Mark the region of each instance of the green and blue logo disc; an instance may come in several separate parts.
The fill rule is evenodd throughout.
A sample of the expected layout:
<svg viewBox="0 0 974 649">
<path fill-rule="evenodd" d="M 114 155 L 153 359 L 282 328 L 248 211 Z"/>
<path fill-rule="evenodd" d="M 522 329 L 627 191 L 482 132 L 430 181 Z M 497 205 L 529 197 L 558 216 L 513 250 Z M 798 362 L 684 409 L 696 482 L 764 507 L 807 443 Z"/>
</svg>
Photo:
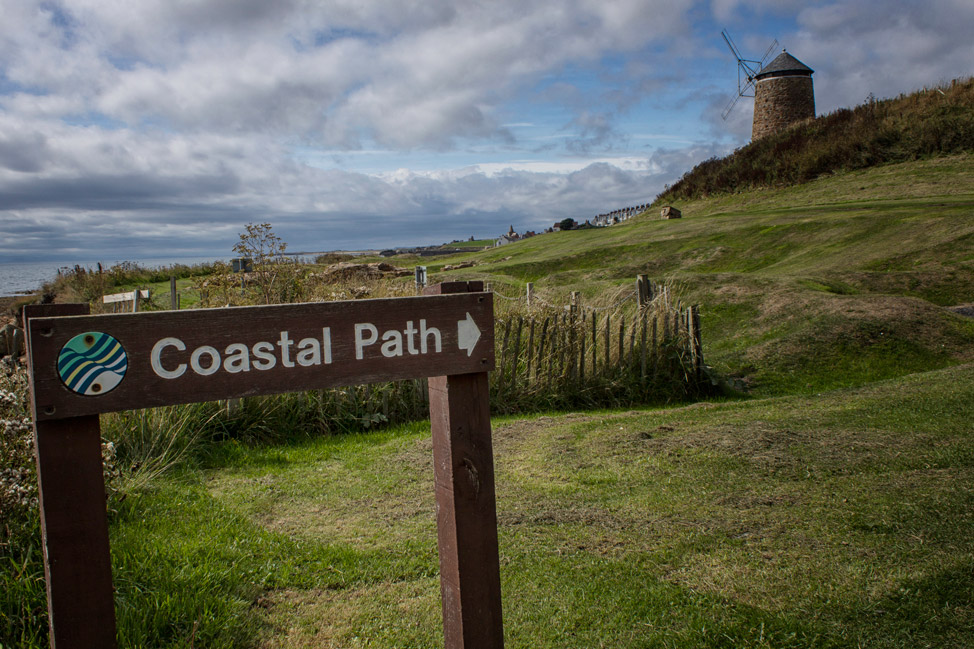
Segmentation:
<svg viewBox="0 0 974 649">
<path fill-rule="evenodd" d="M 58 357 L 57 367 L 59 376 L 66 387 L 79 394 L 92 396 L 104 394 L 115 388 L 123 379 L 128 366 L 127 355 L 121 344 L 112 336 L 98 332 L 87 332 L 75 336 L 63 346 Z"/>
</svg>

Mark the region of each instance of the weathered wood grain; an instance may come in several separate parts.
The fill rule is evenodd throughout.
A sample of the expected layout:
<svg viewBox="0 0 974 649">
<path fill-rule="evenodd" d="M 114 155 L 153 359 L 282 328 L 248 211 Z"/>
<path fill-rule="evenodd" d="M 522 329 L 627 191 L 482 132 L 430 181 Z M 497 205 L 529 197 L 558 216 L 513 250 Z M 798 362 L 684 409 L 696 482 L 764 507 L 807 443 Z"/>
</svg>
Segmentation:
<svg viewBox="0 0 974 649">
<path fill-rule="evenodd" d="M 486 292 L 391 299 L 88 316 L 33 318 L 28 337 L 34 350 L 31 363 L 39 420 L 43 420 L 173 404 L 224 399 L 375 382 L 493 370 L 494 364 L 492 296 Z M 111 335 L 120 342 L 129 358 L 124 379 L 113 390 L 97 396 L 78 395 L 65 387 L 56 370 L 58 354 L 71 337 L 91 330 Z M 178 378 L 164 378 L 151 368 L 152 349 L 162 338 L 177 338 L 186 350 L 170 345 L 159 353 L 159 361 L 168 371 L 190 363 L 193 351 L 204 346 L 214 349 L 224 361 L 230 345 L 239 344 L 251 349 L 260 342 L 267 343 L 277 360 L 272 368 L 231 372 L 223 365 L 207 376 L 187 368 Z M 294 362 L 298 341 L 309 339 L 323 341 L 325 327 L 329 330 L 331 362 L 304 366 Z M 482 333 L 471 354 L 459 347 L 458 324 L 468 313 Z M 440 352 L 435 351 L 435 337 L 428 336 L 427 353 L 421 353 L 420 334 L 410 334 L 415 342 L 407 349 L 405 327 L 419 328 L 421 320 L 440 333 Z M 361 350 L 362 358 L 356 358 L 355 325 L 363 323 L 374 325 L 380 339 Z M 381 353 L 382 335 L 391 330 L 404 335 L 402 356 L 386 357 Z M 202 355 L 201 367 L 212 365 L 213 356 Z M 285 346 L 290 350 L 288 362 L 283 356 Z"/>
</svg>

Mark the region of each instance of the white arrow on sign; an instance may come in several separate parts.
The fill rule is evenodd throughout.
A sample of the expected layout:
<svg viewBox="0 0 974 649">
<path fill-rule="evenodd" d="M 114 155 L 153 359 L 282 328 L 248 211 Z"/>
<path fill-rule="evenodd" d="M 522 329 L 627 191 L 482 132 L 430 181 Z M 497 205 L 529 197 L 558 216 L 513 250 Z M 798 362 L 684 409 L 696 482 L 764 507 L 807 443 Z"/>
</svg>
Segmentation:
<svg viewBox="0 0 974 649">
<path fill-rule="evenodd" d="M 475 322 L 471 314 L 467 311 L 466 319 L 458 321 L 458 345 L 461 350 L 466 350 L 469 358 L 472 354 L 474 349 L 481 336 L 481 332 Z"/>
</svg>

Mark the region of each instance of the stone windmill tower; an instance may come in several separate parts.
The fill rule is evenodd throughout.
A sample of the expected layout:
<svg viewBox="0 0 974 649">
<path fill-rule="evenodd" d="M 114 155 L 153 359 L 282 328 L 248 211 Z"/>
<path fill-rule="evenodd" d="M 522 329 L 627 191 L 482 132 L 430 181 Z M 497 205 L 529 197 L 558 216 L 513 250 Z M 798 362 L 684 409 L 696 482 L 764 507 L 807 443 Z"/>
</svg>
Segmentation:
<svg viewBox="0 0 974 649">
<path fill-rule="evenodd" d="M 815 116 L 814 94 L 812 78 L 813 70 L 785 51 L 784 51 L 760 70 L 754 78 L 754 110 L 752 132 L 752 141 L 779 131 L 796 122 Z"/>
<path fill-rule="evenodd" d="M 773 41 L 760 61 L 744 59 L 728 33 L 724 29 L 722 36 L 738 62 L 738 92 L 722 113 L 725 120 L 741 97 L 755 97 L 752 131 L 752 141 L 781 130 L 794 123 L 815 116 L 813 85 L 811 77 L 813 70 L 785 51 L 766 64 L 768 58 L 778 45 L 777 40 Z"/>
</svg>

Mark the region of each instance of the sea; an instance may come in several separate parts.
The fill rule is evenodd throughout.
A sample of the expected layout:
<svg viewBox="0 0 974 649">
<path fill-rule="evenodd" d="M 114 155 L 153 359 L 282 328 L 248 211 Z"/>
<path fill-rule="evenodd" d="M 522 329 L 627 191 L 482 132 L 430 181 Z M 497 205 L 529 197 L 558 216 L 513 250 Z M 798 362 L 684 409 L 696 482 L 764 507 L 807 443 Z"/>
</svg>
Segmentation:
<svg viewBox="0 0 974 649">
<path fill-rule="evenodd" d="M 65 261 L 4 262 L 0 262 L 0 297 L 4 297 L 31 294 L 41 288 L 43 284 L 56 278 L 59 269 L 63 268 L 72 269 L 77 265 L 95 270 L 100 262 L 107 269 L 123 260 Z M 146 268 L 156 268 L 178 264 L 191 265 L 230 259 L 229 256 L 225 258 L 215 257 L 171 257 L 124 260 Z"/>
</svg>

